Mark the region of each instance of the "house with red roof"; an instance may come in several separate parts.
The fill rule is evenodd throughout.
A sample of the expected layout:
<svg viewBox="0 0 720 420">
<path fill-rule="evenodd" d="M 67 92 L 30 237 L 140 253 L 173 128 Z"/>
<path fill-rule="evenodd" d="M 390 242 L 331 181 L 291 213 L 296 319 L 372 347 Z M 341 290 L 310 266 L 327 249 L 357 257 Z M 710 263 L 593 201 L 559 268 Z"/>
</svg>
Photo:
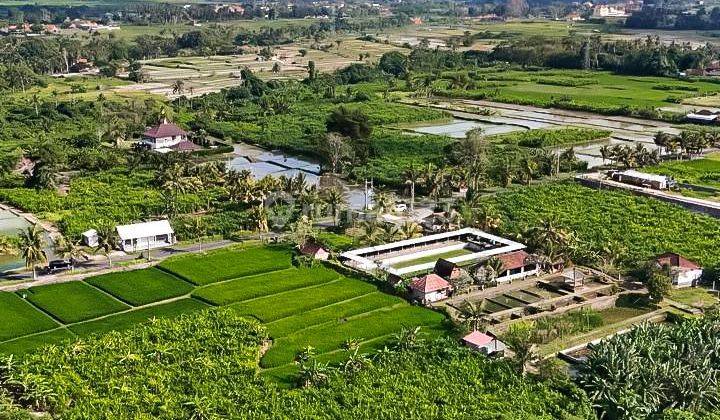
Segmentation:
<svg viewBox="0 0 720 420">
<path fill-rule="evenodd" d="M 167 118 L 163 118 L 162 122 L 158 125 L 150 128 L 143 133 L 142 142 L 154 150 L 159 149 L 169 149 L 182 143 L 188 142 L 188 133 L 183 130 L 176 125 L 168 121 Z"/>
<path fill-rule="evenodd" d="M 315 242 L 306 242 L 299 250 L 301 254 L 306 255 L 318 260 L 327 260 L 331 254 L 319 244 Z"/>
<path fill-rule="evenodd" d="M 687 287 L 697 285 L 703 273 L 702 267 L 678 254 L 668 252 L 656 257 L 655 262 L 659 268 L 667 269 L 673 284 L 678 287 Z"/>
<path fill-rule="evenodd" d="M 523 250 L 519 250 L 508 253 L 499 255 L 497 257 L 502 263 L 502 269 L 495 281 L 499 283 L 508 282 L 517 279 L 525 278 L 529 276 L 538 274 L 540 268 L 537 260 L 532 256 Z"/>
<path fill-rule="evenodd" d="M 423 304 L 427 304 L 439 301 L 448 298 L 452 292 L 453 288 L 449 282 L 436 274 L 431 273 L 424 276 L 414 278 L 410 283 L 409 287 L 412 299 L 422 303 Z"/>
<path fill-rule="evenodd" d="M 490 356 L 503 356 L 506 348 L 506 346 L 503 342 L 492 336 L 478 331 L 473 331 L 462 338 L 463 344 L 468 347 L 483 354 Z"/>
</svg>

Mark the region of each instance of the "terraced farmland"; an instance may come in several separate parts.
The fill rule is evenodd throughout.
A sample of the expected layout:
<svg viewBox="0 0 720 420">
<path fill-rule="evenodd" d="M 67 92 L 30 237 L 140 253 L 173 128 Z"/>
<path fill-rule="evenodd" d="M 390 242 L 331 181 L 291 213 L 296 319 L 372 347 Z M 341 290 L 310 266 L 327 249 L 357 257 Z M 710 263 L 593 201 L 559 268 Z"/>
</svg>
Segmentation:
<svg viewBox="0 0 720 420">
<path fill-rule="evenodd" d="M 345 355 L 340 349 L 348 339 L 359 340 L 363 352 L 381 348 L 391 336 L 404 328 L 422 327 L 426 334 L 436 336 L 445 333 L 445 315 L 424 308 L 413 306 L 401 298 L 383 293 L 376 285 L 354 278 L 347 277 L 330 268 L 318 265 L 310 268 L 291 267 L 291 251 L 285 246 L 263 247 L 233 247 L 202 254 L 186 255 L 168 259 L 155 268 L 114 273 L 77 281 L 37 287 L 17 292 L 0 294 L 0 314 L 11 321 L 0 328 L 0 353 L 22 354 L 46 345 L 89 335 L 124 329 L 153 318 L 168 318 L 214 306 L 228 306 L 240 314 L 257 319 L 266 325 L 273 343 L 260 362 L 265 375 L 282 382 L 290 381 L 297 369 L 293 361 L 296 354 L 308 346 L 315 348 L 319 359 L 328 362 L 340 362 Z"/>
</svg>

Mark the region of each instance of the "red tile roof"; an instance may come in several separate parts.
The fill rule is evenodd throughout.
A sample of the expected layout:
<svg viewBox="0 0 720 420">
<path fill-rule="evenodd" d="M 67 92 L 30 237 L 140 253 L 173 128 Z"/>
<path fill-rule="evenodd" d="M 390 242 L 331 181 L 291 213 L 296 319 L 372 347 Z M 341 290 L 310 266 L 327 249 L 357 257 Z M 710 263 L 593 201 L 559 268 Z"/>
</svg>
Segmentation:
<svg viewBox="0 0 720 420">
<path fill-rule="evenodd" d="M 445 280 L 436 274 L 432 273 L 425 276 L 418 278 L 413 279 L 409 287 L 414 290 L 419 292 L 428 293 L 439 290 L 445 289 L 451 287 L 450 283 Z"/>
<path fill-rule="evenodd" d="M 527 260 L 530 256 L 528 253 L 522 250 L 520 250 L 497 256 L 497 257 L 503 264 L 503 270 L 509 270 L 516 269 L 522 267 L 526 264 Z"/>
<path fill-rule="evenodd" d="M 473 331 L 462 338 L 463 341 L 470 344 L 480 347 L 484 346 L 491 343 L 495 339 L 487 334 L 482 333 L 478 331 Z"/>
<path fill-rule="evenodd" d="M 676 253 L 666 253 L 661 255 L 656 258 L 657 263 L 661 266 L 668 265 L 671 267 L 678 267 L 684 269 L 693 270 L 701 268 L 700 266 Z"/>
<path fill-rule="evenodd" d="M 157 126 L 151 128 L 146 131 L 143 135 L 150 138 L 161 138 L 177 136 L 184 136 L 188 134 L 176 125 L 167 121 L 168 120 L 163 120 L 163 122 Z"/>
<path fill-rule="evenodd" d="M 300 250 L 301 254 L 312 255 L 316 255 L 320 250 L 327 252 L 320 244 L 311 242 L 307 242 Z"/>
</svg>

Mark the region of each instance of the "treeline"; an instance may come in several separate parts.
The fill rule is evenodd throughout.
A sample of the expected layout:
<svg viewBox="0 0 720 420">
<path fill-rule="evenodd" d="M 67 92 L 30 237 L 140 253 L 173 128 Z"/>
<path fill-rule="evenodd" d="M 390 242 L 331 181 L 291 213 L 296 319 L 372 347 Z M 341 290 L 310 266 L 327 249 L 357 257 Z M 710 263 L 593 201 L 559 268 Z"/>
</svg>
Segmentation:
<svg viewBox="0 0 720 420">
<path fill-rule="evenodd" d="M 696 13 L 684 13 L 686 8 L 676 9 L 664 7 L 648 7 L 644 8 L 640 11 L 634 12 L 626 21 L 625 26 L 630 28 L 645 29 L 657 29 L 662 28 L 666 29 L 689 30 L 715 30 L 720 29 L 720 7 L 716 6 L 709 10 L 704 7 L 699 8 Z"/>
</svg>

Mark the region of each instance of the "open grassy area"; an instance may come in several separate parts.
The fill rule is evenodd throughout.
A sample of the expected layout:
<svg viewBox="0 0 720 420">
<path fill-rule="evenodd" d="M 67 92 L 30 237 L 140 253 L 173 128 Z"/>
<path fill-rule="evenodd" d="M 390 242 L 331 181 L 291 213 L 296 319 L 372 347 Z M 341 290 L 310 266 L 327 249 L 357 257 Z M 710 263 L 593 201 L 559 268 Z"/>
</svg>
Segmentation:
<svg viewBox="0 0 720 420">
<path fill-rule="evenodd" d="M 27 295 L 28 301 L 50 314 L 55 318 L 64 323 L 72 323 L 90 319 L 129 309 L 129 306 L 82 282 L 68 282 L 29 288 L 19 293 Z"/>
<path fill-rule="evenodd" d="M 716 295 L 714 295 L 707 289 L 703 287 L 696 287 L 694 288 L 689 288 L 673 289 L 670 293 L 669 298 L 673 300 L 692 307 L 705 308 L 710 307 L 718 303 L 718 299 Z"/>
<path fill-rule="evenodd" d="M 115 273 L 89 278 L 87 282 L 111 294 L 121 300 L 134 306 L 142 305 L 183 295 L 189 293 L 193 290 L 193 286 L 185 281 L 155 268 Z"/>
<path fill-rule="evenodd" d="M 282 247 L 254 247 L 250 248 L 231 248 L 204 254 L 192 254 L 167 260 L 160 264 L 159 268 L 169 271 L 197 285 L 204 285 L 219 281 L 289 268 L 291 264 L 291 255 L 289 249 Z"/>
<path fill-rule="evenodd" d="M 414 259 L 391 264 L 391 267 L 398 269 L 400 268 L 404 268 L 426 263 L 435 262 L 439 259 L 445 259 L 471 254 L 472 251 L 465 249 L 458 249 L 460 250 L 455 250 L 441 253 L 418 258 Z"/>
<path fill-rule="evenodd" d="M 294 268 L 265 274 L 241 278 L 202 288 L 195 292 L 192 296 L 216 305 L 224 305 L 300 288 L 326 283 L 339 277 L 338 273 L 329 269 L 317 268 L 312 269 L 302 268 Z"/>
<path fill-rule="evenodd" d="M 703 186 L 720 189 L 720 153 L 715 153 L 706 156 L 700 159 L 676 161 L 667 161 L 652 167 L 643 168 L 644 171 L 671 176 L 679 182 Z"/>
<path fill-rule="evenodd" d="M 0 341 L 22 336 L 54 328 L 58 325 L 51 318 L 37 310 L 17 295 L 6 292 L 0 292 L 0 320 Z"/>
<path fill-rule="evenodd" d="M 208 305 L 194 299 L 182 299 L 176 301 L 148 307 L 103 318 L 75 324 L 69 327 L 69 330 L 79 336 L 85 336 L 96 333 L 103 333 L 116 330 L 121 330 L 129 328 L 137 324 L 153 318 L 168 318 L 206 308 Z"/>
<path fill-rule="evenodd" d="M 24 336 L 18 339 L 13 340 L 0 343 L 0 354 L 11 354 L 16 356 L 20 356 L 33 351 L 44 346 L 58 344 L 65 341 L 70 340 L 76 337 L 66 329 L 61 328 L 34 335 Z"/>
</svg>

